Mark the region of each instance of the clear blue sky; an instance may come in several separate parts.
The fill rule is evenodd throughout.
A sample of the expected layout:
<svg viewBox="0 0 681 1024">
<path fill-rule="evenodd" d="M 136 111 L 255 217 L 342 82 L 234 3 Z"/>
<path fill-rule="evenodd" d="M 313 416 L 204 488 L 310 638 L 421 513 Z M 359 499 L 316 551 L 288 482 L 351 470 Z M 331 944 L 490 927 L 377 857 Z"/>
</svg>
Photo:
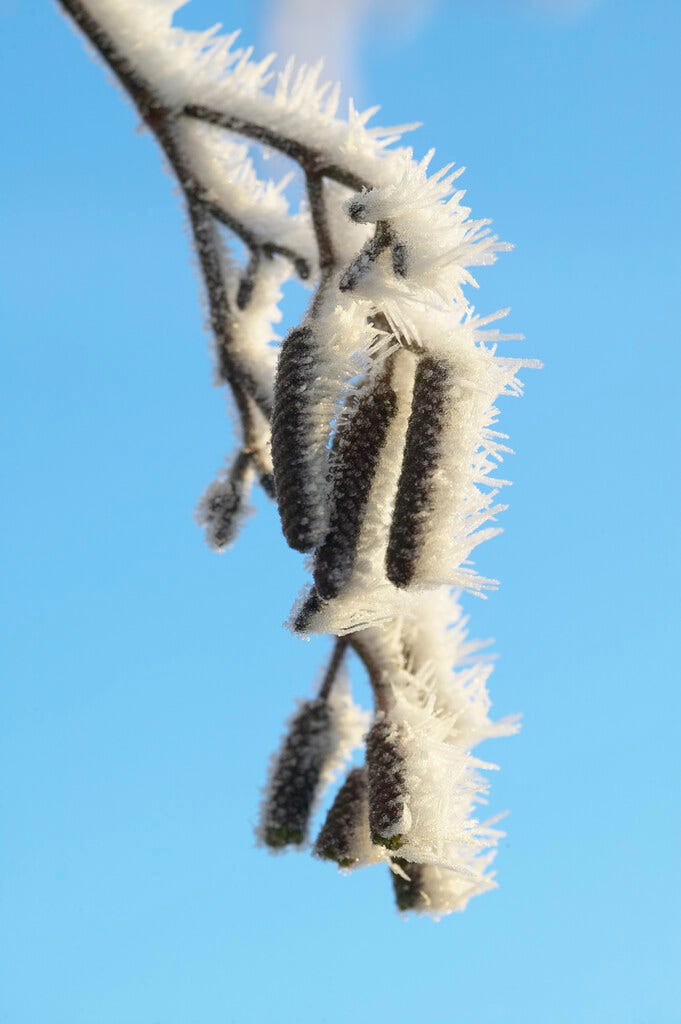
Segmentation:
<svg viewBox="0 0 681 1024">
<path fill-rule="evenodd" d="M 604 0 L 578 18 L 557 19 L 482 0 L 441 3 L 410 41 L 390 41 L 373 25 L 360 59 L 360 101 L 382 103 L 382 122 L 425 121 L 412 143 L 466 165 L 470 204 L 518 248 L 480 276 L 479 310 L 513 305 L 509 328 L 525 332 L 524 352 L 545 360 L 543 372 L 527 374 L 527 397 L 504 405 L 502 421 L 516 448 L 504 535 L 480 551 L 479 566 L 504 584 L 487 602 L 469 601 L 476 636 L 494 636 L 500 657 L 491 683 L 496 712 L 523 711 L 524 731 L 483 751 L 503 766 L 493 780 L 493 808 L 511 810 L 498 858 L 500 889 L 439 924 L 396 917 L 385 872 L 374 867 L 347 879 L 305 856 L 270 857 L 253 847 L 252 827 L 268 757 L 297 695 L 309 693 L 326 644 L 296 641 L 280 626 L 303 577 L 299 559 L 285 549 L 273 511 L 262 506 L 226 557 L 211 555 L 192 519 L 193 504 L 232 446 L 222 393 L 210 387 L 211 365 L 181 213 L 150 138 L 134 134 L 133 114 L 52 7 L 34 0 L 5 0 L 0 9 L 3 36 L 2 285 L 3 528 L 2 651 L 0 1021 L 4 1024 L 450 1024 L 677 1024 L 681 1023 L 679 840 L 679 284 L 679 58 L 681 7 L 677 0 Z M 259 4 L 200 2 L 192 15 L 196 25 L 220 19 L 254 42 L 263 37 Z"/>
</svg>

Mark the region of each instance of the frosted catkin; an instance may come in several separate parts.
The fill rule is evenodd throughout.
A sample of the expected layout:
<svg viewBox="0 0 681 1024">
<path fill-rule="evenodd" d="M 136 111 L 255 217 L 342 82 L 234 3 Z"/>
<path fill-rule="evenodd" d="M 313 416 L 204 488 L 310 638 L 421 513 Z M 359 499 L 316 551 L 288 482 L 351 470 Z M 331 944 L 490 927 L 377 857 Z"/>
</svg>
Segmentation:
<svg viewBox="0 0 681 1024">
<path fill-rule="evenodd" d="M 395 900 L 397 907 L 400 911 L 407 911 L 423 909 L 425 905 L 423 888 L 424 874 L 424 866 L 407 861 L 402 858 L 393 858 L 392 863 L 396 870 L 391 870 L 391 875 Z"/>
<path fill-rule="evenodd" d="M 359 863 L 366 854 L 367 845 L 370 845 L 368 829 L 368 788 L 365 768 L 354 768 L 348 775 L 329 810 L 314 847 L 314 854 L 323 859 L 335 861 L 340 867 L 349 868 Z"/>
<path fill-rule="evenodd" d="M 267 793 L 263 806 L 259 834 L 264 843 L 273 848 L 302 844 L 306 837 L 310 818 L 325 764 L 332 748 L 332 714 L 325 701 L 313 700 L 305 703 L 293 719 L 280 751 L 275 760 Z"/>
<path fill-rule="evenodd" d="M 437 916 L 463 909 L 471 897 L 495 886 L 490 869 L 502 832 L 476 815 L 488 792 L 487 771 L 494 766 L 471 755 L 480 740 L 516 731 L 515 720 L 490 721 L 486 683 L 491 667 L 474 654 L 451 585 L 476 592 L 495 583 L 478 576 L 469 561 L 473 547 L 497 533 L 497 466 L 507 449 L 495 428 L 498 396 L 520 394 L 519 369 L 533 362 L 497 356 L 498 331 L 484 329 L 501 315 L 476 316 L 466 294 L 473 267 L 492 263 L 507 246 L 490 233 L 488 220 L 471 220 L 452 164 L 431 173 L 432 150 L 418 160 L 410 147 L 393 145 L 410 126 L 382 129 L 367 125 L 377 108 L 339 115 L 338 90 L 320 79 L 321 67 L 288 64 L 278 73 L 235 44 L 239 33 L 189 32 L 172 24 L 177 0 L 58 0 L 131 97 L 143 124 L 156 136 L 184 200 L 214 336 L 218 379 L 230 387 L 238 415 L 237 456 L 202 496 L 196 515 L 212 548 L 222 550 L 234 540 L 254 479 L 277 500 L 285 539 L 293 549 L 308 553 L 313 579 L 290 618 L 296 632 L 345 635 L 366 668 L 375 698 L 374 724 L 354 705 L 333 656 L 316 700 L 307 700 L 294 715 L 272 765 L 257 832 L 260 840 L 274 850 L 305 843 L 320 795 L 365 739 L 366 768 L 351 770 L 326 816 L 314 852 L 344 868 L 390 860 L 398 908 Z M 259 179 L 253 150 L 280 151 L 307 183 L 307 200 L 292 207 L 285 194 L 289 176 L 277 183 Z M 304 320 L 277 349 L 283 284 L 297 276 L 317 286 Z"/>
<path fill-rule="evenodd" d="M 322 483 L 310 465 L 316 454 L 310 451 L 310 422 L 315 416 L 314 400 L 315 366 L 317 355 L 317 343 L 310 328 L 302 327 L 290 332 L 282 346 L 275 383 L 272 425 L 272 456 L 277 497 L 283 533 L 289 545 L 296 550 L 306 552 L 313 548 L 321 530 L 323 508 L 320 491 Z"/>
<path fill-rule="evenodd" d="M 372 727 L 366 739 L 369 805 L 369 826 L 373 842 L 391 849 L 400 848 L 408 814 L 406 807 L 407 795 L 405 784 L 404 762 L 395 725 L 383 718 L 379 718 Z"/>
<path fill-rule="evenodd" d="M 425 356 L 420 359 L 417 367 L 408 426 L 386 557 L 387 576 L 396 587 L 407 587 L 412 582 L 428 525 L 428 502 L 439 461 L 441 436 L 448 412 L 449 367 L 442 361 L 432 356 Z"/>
<path fill-rule="evenodd" d="M 354 410 L 342 420 L 336 433 L 331 465 L 331 494 L 329 504 L 329 527 L 326 537 L 316 552 L 314 566 L 314 581 L 319 596 L 326 601 L 336 597 L 352 573 L 360 533 L 373 482 L 390 424 L 397 410 L 397 396 L 391 385 L 392 366 L 390 361 L 367 385 L 357 398 Z"/>
</svg>

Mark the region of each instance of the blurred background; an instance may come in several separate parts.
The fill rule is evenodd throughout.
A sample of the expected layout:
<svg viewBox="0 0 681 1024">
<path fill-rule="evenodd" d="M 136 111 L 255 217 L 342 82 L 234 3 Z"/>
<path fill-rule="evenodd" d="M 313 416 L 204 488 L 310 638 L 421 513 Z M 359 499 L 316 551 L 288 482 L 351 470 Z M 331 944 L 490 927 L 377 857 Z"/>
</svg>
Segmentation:
<svg viewBox="0 0 681 1024">
<path fill-rule="evenodd" d="M 310 694 L 329 641 L 297 641 L 281 626 L 305 576 L 300 558 L 285 548 L 274 512 L 261 501 L 234 548 L 221 558 L 209 552 L 192 517 L 194 503 L 233 445 L 224 393 L 211 387 L 211 360 L 182 213 L 152 139 L 135 133 L 135 117 L 52 4 L 5 0 L 0 9 L 4 41 L 1 276 L 3 457 L 2 714 L 0 764 L 0 1021 L 11 1024 L 330 1024 L 423 1021 L 445 1024 L 677 1024 L 681 1023 L 679 853 L 679 282 L 679 54 L 681 11 L 678 0 L 537 1 L 195 0 L 177 16 L 181 25 L 238 27 L 261 55 L 272 47 L 307 58 L 322 54 L 360 106 L 381 103 L 378 123 L 424 122 L 408 140 L 419 157 L 435 145 L 438 163 L 466 164 L 467 201 L 517 248 L 480 274 L 479 312 L 513 306 L 506 327 L 527 337 L 508 350 L 544 360 L 544 371 L 526 373 L 527 397 L 503 401 L 501 423 L 515 449 L 502 536 L 477 551 L 480 571 L 503 582 L 487 601 L 467 600 L 473 636 L 494 639 L 499 659 L 490 683 L 495 713 L 523 712 L 523 732 L 481 749 L 502 768 L 492 779 L 492 811 L 511 810 L 497 860 L 499 888 L 441 923 L 397 917 L 385 868 L 371 868 L 346 878 L 304 854 L 274 858 L 255 848 L 252 830 L 268 760 L 297 696 Z M 292 288 L 288 316 L 298 318 L 306 297 Z"/>
</svg>

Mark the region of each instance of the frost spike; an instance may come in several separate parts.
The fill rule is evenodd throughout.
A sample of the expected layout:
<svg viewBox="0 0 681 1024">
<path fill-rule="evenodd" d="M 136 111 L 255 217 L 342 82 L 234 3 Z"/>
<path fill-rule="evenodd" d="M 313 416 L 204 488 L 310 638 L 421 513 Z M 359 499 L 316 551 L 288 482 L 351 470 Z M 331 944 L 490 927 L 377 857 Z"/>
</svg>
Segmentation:
<svg viewBox="0 0 681 1024">
<path fill-rule="evenodd" d="M 317 699 L 304 703 L 291 722 L 288 733 L 274 762 L 267 794 L 263 805 L 258 835 L 269 848 L 279 849 L 289 845 L 299 845 L 305 841 L 310 818 L 324 767 L 330 752 L 332 740 L 332 715 L 326 701 Z"/>
<path fill-rule="evenodd" d="M 412 581 L 428 525 L 429 499 L 440 458 L 442 433 L 449 410 L 450 368 L 444 361 L 432 356 L 423 356 L 417 366 L 411 408 L 386 557 L 386 575 L 396 587 L 408 587 Z"/>
<path fill-rule="evenodd" d="M 368 829 L 367 821 L 368 811 L 368 792 L 366 770 L 362 768 L 356 768 L 350 771 L 343 785 L 338 792 L 320 832 L 314 848 L 315 855 L 322 859 L 335 861 L 340 867 L 347 868 L 357 865 L 362 856 L 362 832 Z"/>
<path fill-rule="evenodd" d="M 302 553 L 311 550 L 318 538 L 320 529 L 321 507 L 318 482 L 310 472 L 308 443 L 312 401 L 311 393 L 315 379 L 315 358 L 317 347 L 313 334 L 309 327 L 301 327 L 290 332 L 282 346 L 274 388 L 274 405 L 272 421 L 272 455 L 276 491 L 283 532 L 289 545 Z"/>
<path fill-rule="evenodd" d="M 397 396 L 391 386 L 392 368 L 390 363 L 357 398 L 354 409 L 340 425 L 336 434 L 332 456 L 332 485 L 329 518 L 329 530 L 315 557 L 314 578 L 317 591 L 322 599 L 329 600 L 336 597 L 351 575 L 358 541 L 375 474 L 386 439 L 389 426 L 397 411 Z"/>
</svg>

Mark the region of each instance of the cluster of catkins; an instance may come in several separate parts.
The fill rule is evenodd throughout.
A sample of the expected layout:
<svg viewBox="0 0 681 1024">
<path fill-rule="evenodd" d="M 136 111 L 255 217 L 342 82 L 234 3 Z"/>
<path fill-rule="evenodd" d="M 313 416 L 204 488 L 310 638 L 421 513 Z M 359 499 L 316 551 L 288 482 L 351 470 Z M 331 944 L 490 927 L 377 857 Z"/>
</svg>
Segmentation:
<svg viewBox="0 0 681 1024">
<path fill-rule="evenodd" d="M 398 908 L 440 915 L 463 908 L 470 897 L 494 885 L 490 867 L 500 832 L 477 812 L 487 793 L 486 765 L 471 753 L 481 740 L 514 732 L 516 721 L 490 722 L 486 684 L 491 664 L 469 641 L 457 594 L 494 585 L 476 574 L 469 560 L 474 546 L 496 533 L 497 491 L 506 481 L 495 477 L 506 437 L 495 430 L 497 396 L 520 393 L 517 370 L 530 362 L 500 357 L 495 347 L 504 337 L 488 325 L 500 315 L 478 318 L 464 294 L 473 266 L 491 263 L 505 246 L 489 233 L 488 222 L 471 220 L 451 166 L 429 175 L 432 153 L 416 162 L 410 149 L 394 147 L 402 129 L 367 128 L 373 110 L 338 117 L 338 89 L 319 82 L 320 67 L 288 66 L 275 77 L 270 58 L 256 63 L 228 37 L 173 28 L 174 0 L 60 0 L 125 86 L 163 148 L 187 203 L 215 339 L 218 378 L 231 386 L 242 422 L 242 448 L 200 500 L 197 516 L 212 547 L 221 551 L 232 542 L 254 480 L 276 499 L 286 542 L 309 557 L 310 585 L 293 608 L 289 626 L 300 634 L 327 633 L 335 637 L 332 657 L 317 697 L 300 705 L 273 760 L 257 832 L 262 843 L 275 850 L 305 845 L 323 792 L 362 744 L 366 763 L 349 768 L 314 842 L 314 854 L 347 870 L 384 861 L 390 867 Z M 279 150 L 296 167 L 307 194 L 293 211 L 285 193 L 292 174 L 276 185 L 258 178 L 248 147 Z M 294 274 L 316 288 L 305 319 L 277 346 L 273 326 L 280 318 L 281 285 Z M 344 658 L 352 650 L 369 674 L 375 705 L 372 716 L 354 706 L 344 672 Z M 248 252 L 243 267 L 230 252 L 229 236 L 238 236 Z"/>
</svg>

